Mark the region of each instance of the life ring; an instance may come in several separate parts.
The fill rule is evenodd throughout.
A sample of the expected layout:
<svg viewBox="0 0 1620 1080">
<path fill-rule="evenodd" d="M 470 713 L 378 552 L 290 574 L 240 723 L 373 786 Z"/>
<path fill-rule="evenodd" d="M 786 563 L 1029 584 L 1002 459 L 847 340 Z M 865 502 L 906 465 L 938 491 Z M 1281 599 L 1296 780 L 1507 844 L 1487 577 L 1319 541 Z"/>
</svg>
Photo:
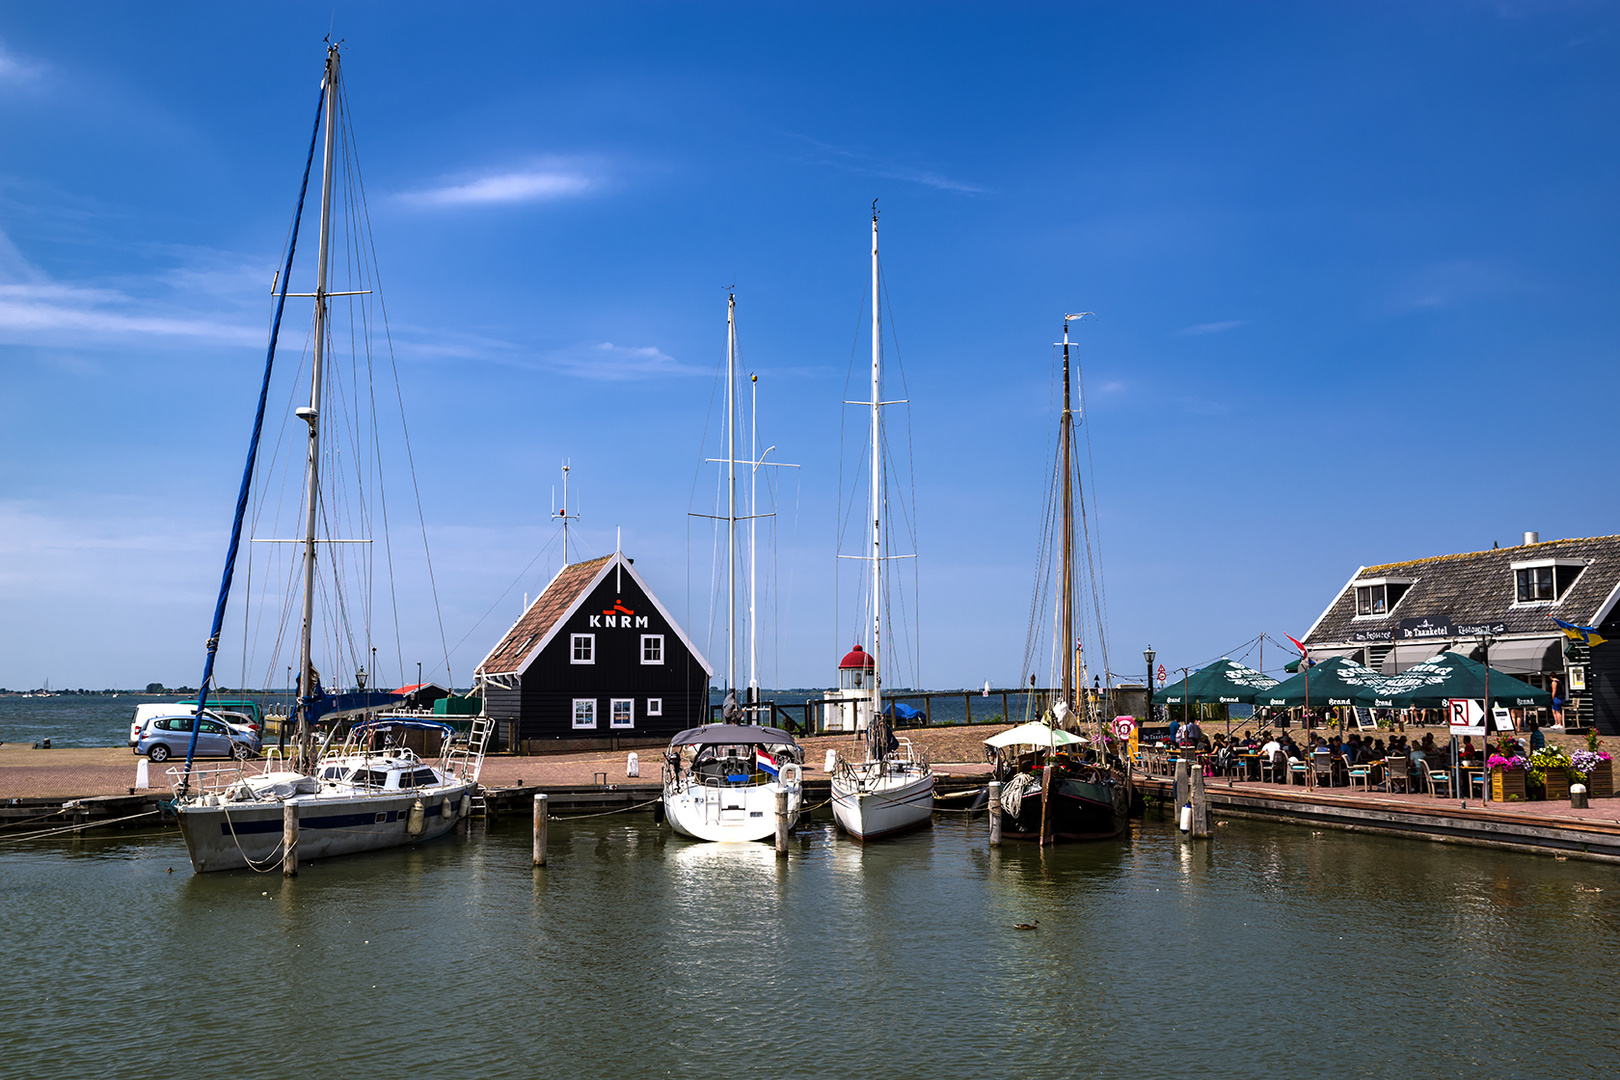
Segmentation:
<svg viewBox="0 0 1620 1080">
<path fill-rule="evenodd" d="M 1116 736 L 1122 739 L 1128 739 L 1135 725 L 1131 719 L 1123 717 L 1115 719 L 1113 726 L 1114 732 Z"/>
</svg>

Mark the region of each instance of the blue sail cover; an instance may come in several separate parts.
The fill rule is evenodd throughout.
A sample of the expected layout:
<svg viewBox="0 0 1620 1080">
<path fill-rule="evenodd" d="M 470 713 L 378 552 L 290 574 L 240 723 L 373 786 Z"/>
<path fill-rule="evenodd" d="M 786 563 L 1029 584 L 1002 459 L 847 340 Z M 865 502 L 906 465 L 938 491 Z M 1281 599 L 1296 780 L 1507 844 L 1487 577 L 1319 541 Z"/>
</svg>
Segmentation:
<svg viewBox="0 0 1620 1080">
<path fill-rule="evenodd" d="M 919 709 L 897 702 L 893 702 L 883 710 L 883 714 L 892 719 L 908 723 L 917 719 L 923 715 Z"/>
<path fill-rule="evenodd" d="M 337 713 L 345 713 L 393 707 L 404 700 L 404 695 L 383 691 L 356 691 L 336 694 L 322 693 L 308 701 L 307 715 L 311 723 L 318 721 L 321 717 Z"/>
</svg>

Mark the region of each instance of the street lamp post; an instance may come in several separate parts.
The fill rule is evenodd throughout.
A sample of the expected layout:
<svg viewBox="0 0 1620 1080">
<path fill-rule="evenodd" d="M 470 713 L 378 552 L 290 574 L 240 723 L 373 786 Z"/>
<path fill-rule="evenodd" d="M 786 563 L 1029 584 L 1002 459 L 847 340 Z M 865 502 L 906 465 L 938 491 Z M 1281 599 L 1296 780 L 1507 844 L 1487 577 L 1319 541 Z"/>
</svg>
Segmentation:
<svg viewBox="0 0 1620 1080">
<path fill-rule="evenodd" d="M 1150 644 L 1143 653 L 1147 669 L 1147 684 L 1143 723 L 1144 729 L 1150 721 L 1152 716 L 1152 702 L 1154 671 L 1154 663 L 1156 655 Z"/>
</svg>

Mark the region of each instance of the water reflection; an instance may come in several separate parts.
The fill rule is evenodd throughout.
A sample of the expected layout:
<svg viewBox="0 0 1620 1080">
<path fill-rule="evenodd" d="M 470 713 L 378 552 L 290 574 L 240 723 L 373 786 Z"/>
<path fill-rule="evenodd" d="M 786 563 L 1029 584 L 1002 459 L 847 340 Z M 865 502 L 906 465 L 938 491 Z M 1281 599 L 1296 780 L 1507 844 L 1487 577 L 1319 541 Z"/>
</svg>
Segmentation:
<svg viewBox="0 0 1620 1080">
<path fill-rule="evenodd" d="M 642 816 L 552 821 L 548 867 L 532 867 L 527 819 L 471 824 L 463 836 L 304 868 L 296 879 L 242 872 L 193 876 L 177 834 L 88 838 L 0 852 L 0 897 L 12 970 L 44 1003 L 14 1012 L 0 1029 L 0 1054 L 17 1075 L 97 1075 L 113 1060 L 126 1075 L 164 1075 L 241 1042 L 240 1013 L 207 1007 L 185 1017 L 151 1005 L 183 989 L 205 1001 L 257 1003 L 291 994 L 302 1014 L 341 1018 L 275 1042 L 267 1071 L 376 1074 L 375 1046 L 388 1045 L 387 1069 L 471 1072 L 487 1078 L 562 1073 L 585 1078 L 728 1072 L 756 1061 L 783 1075 L 978 1075 L 1139 1077 L 1268 1076 L 1348 1071 L 1385 1075 L 1585 1075 L 1606 1033 L 1598 1020 L 1551 1048 L 1526 1032 L 1570 1030 L 1589 1011 L 1620 938 L 1620 870 L 1603 865 L 1233 820 L 1208 841 L 1190 841 L 1160 819 L 1135 822 L 1127 843 L 989 849 L 983 822 L 939 821 L 932 830 L 862 847 L 817 820 L 798 832 L 787 860 L 766 844 L 722 845 L 680 840 Z M 424 1027 L 458 1014 L 476 1022 L 472 1040 L 423 1038 Z"/>
</svg>

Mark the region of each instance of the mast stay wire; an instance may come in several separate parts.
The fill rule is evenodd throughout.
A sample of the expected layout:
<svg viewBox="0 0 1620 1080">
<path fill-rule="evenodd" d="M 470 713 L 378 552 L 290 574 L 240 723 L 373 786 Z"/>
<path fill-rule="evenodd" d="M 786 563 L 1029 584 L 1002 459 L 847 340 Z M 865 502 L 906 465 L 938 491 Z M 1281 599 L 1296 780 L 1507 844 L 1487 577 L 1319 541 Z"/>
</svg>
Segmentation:
<svg viewBox="0 0 1620 1080">
<path fill-rule="evenodd" d="M 418 516 L 426 566 L 445 665 L 447 683 L 454 684 L 448 645 L 427 536 L 424 512 L 400 385 L 397 358 L 392 340 L 391 329 L 381 288 L 380 270 L 376 258 L 375 239 L 369 216 L 369 205 L 364 187 L 363 174 L 356 153 L 354 164 L 355 183 L 364 224 L 362 236 L 373 270 L 372 277 L 377 283 L 376 303 L 381 318 L 400 416 L 401 429 Z M 339 107 L 346 119 L 349 114 L 346 85 L 340 78 L 338 89 Z M 345 123 L 344 132 L 348 135 L 349 127 Z"/>
</svg>

